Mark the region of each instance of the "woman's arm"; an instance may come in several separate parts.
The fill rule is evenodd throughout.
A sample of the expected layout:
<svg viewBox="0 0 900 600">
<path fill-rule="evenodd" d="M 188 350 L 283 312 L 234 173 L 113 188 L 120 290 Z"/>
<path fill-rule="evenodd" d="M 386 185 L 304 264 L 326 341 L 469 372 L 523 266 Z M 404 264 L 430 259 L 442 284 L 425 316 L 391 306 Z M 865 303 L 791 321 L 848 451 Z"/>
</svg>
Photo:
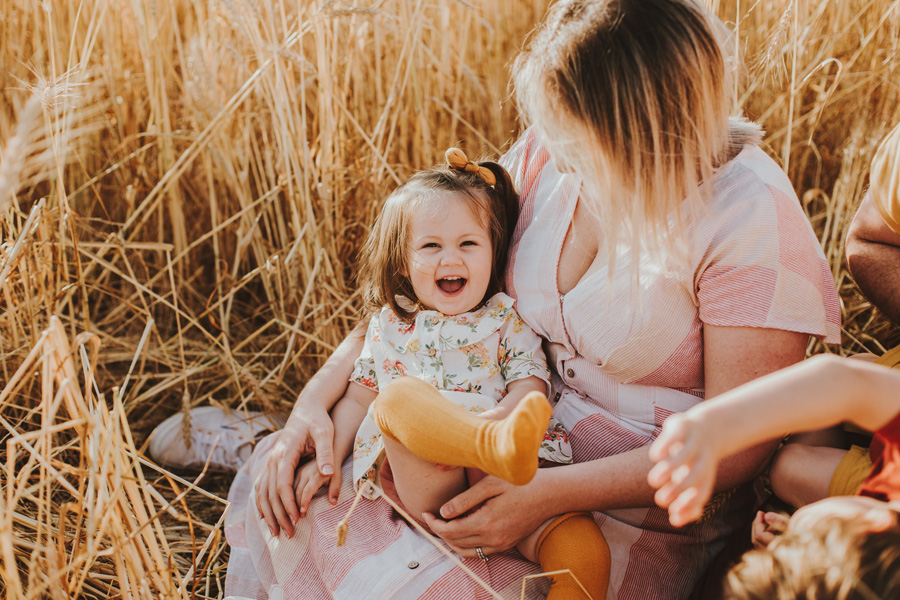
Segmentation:
<svg viewBox="0 0 900 600">
<path fill-rule="evenodd" d="M 475 556 L 474 548 L 479 545 L 486 552 L 502 551 L 513 546 L 547 518 L 569 511 L 603 510 L 652 506 L 654 490 L 646 480 L 652 464 L 646 446 L 630 451 L 588 462 L 539 470 L 534 480 L 526 486 L 515 487 L 495 478 L 488 477 L 444 505 L 441 510 L 442 520 L 432 516 L 425 517 L 430 527 L 464 556 Z M 755 378 L 803 359 L 807 338 L 805 334 L 766 329 L 706 326 L 704 330 L 705 373 L 708 398 Z M 755 476 L 775 445 L 763 445 L 723 463 L 715 480 L 715 488 L 723 491 Z M 471 510 L 471 514 L 458 518 Z"/>
<path fill-rule="evenodd" d="M 870 194 L 866 194 L 848 230 L 846 246 L 848 265 L 855 281 L 867 298 L 895 323 L 900 324 L 900 234 L 892 230 L 881 216 Z"/>
<path fill-rule="evenodd" d="M 283 530 L 292 538 L 294 532 L 293 525 L 301 518 L 293 487 L 294 475 L 301 458 L 306 455 L 315 454 L 320 474 L 329 476 L 335 473 L 333 445 L 334 428 L 328 412 L 346 390 L 353 366 L 363 347 L 366 324 L 361 322 L 342 342 L 322 367 L 310 380 L 299 395 L 288 421 L 268 456 L 264 467 L 254 485 L 257 508 L 274 536 Z"/>
<path fill-rule="evenodd" d="M 817 356 L 793 367 L 752 382 L 726 394 L 719 401 L 698 405 L 682 415 L 675 415 L 667 421 L 661 434 L 651 448 L 651 457 L 658 462 L 648 477 L 652 484 L 660 488 L 656 498 L 660 506 L 668 507 L 673 524 L 684 524 L 699 517 L 708 497 L 719 459 L 766 440 L 777 439 L 788 432 L 818 429 L 848 420 L 873 432 L 888 424 L 900 410 L 897 392 L 900 387 L 900 373 L 877 365 L 829 356 Z"/>
<path fill-rule="evenodd" d="M 704 325 L 704 359 L 706 400 L 714 403 L 717 396 L 747 382 L 797 363 L 804 358 L 809 336 L 805 334 L 772 329 L 741 327 L 725 327 Z M 715 487 L 716 492 L 725 490 L 756 477 L 763 469 L 778 445 L 778 440 L 760 440 L 759 444 L 725 460 L 719 466 Z"/>
</svg>

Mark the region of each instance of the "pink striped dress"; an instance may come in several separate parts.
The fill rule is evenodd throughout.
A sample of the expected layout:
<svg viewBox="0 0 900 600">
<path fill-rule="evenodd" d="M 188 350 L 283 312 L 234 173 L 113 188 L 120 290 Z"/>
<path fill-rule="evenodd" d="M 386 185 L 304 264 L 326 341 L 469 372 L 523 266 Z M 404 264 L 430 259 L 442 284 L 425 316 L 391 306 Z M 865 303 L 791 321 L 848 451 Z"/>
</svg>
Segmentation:
<svg viewBox="0 0 900 600">
<path fill-rule="evenodd" d="M 533 131 L 528 131 L 506 155 L 505 162 L 521 195 L 521 214 L 512 242 L 507 281 L 508 292 L 517 299 L 520 316 L 547 341 L 553 375 L 554 414 L 569 430 L 575 463 L 609 456 L 650 444 L 668 415 L 685 410 L 703 399 L 702 324 L 774 328 L 811 334 L 831 342 L 839 342 L 840 312 L 834 283 L 821 250 L 785 174 L 759 148 L 748 146 L 717 174 L 708 210 L 689 228 L 690 268 L 664 276 L 645 255 L 640 257 L 640 298 L 631 298 L 630 257 L 626 252 L 616 259 L 623 276 L 610 279 L 604 270 L 592 273 L 564 296 L 555 285 L 560 254 L 579 196 L 579 177 L 559 173 Z M 274 442 L 274 434 L 262 442 L 236 478 L 228 497 L 233 504 L 225 525 L 231 549 L 225 594 L 243 598 L 267 598 L 267 591 L 275 584 L 286 598 L 360 598 L 485 599 L 490 596 L 411 528 L 383 501 L 363 501 L 353 514 L 346 546 L 336 547 L 334 529 L 353 501 L 351 461 L 344 463 L 341 502 L 333 508 L 320 492 L 292 539 L 272 537 L 256 513 L 251 486 Z M 665 599 L 685 597 L 729 533 L 750 513 L 751 496 L 742 489 L 719 497 L 703 522 L 677 530 L 669 526 L 665 513 L 658 509 L 630 509 L 594 513 L 613 553 L 609 599 Z M 476 559 L 465 563 L 505 598 L 519 598 L 522 577 L 537 569 L 511 550 L 484 563 Z M 539 584 L 529 584 L 527 598 L 543 598 Z"/>
</svg>

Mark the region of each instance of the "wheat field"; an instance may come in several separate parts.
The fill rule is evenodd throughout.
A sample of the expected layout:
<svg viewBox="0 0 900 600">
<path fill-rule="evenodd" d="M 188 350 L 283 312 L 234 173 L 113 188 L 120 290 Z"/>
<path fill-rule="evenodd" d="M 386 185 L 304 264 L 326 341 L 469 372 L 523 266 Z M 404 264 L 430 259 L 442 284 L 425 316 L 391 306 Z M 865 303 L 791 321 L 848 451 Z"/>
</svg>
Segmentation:
<svg viewBox="0 0 900 600">
<path fill-rule="evenodd" d="M 147 461 L 142 448 L 152 426 L 176 411 L 203 404 L 272 411 L 290 407 L 300 388 L 356 321 L 360 305 L 353 278 L 356 253 L 384 195 L 416 170 L 434 164 L 452 144 L 474 155 L 499 155 L 522 130 L 508 83 L 510 61 L 546 8 L 546 0 L 0 0 L 0 378 L 0 589 L 9 598 L 221 598 L 227 552 L 221 526 L 227 477 L 184 480 Z M 900 117 L 900 0 L 707 0 L 736 34 L 734 46 L 747 65 L 737 93 L 748 116 L 764 124 L 766 149 L 787 170 L 826 254 L 843 300 L 844 338 L 840 349 L 811 344 L 810 352 L 878 352 L 900 340 L 886 321 L 860 296 L 843 261 L 844 232 L 867 186 L 868 164 L 877 141 Z"/>
</svg>

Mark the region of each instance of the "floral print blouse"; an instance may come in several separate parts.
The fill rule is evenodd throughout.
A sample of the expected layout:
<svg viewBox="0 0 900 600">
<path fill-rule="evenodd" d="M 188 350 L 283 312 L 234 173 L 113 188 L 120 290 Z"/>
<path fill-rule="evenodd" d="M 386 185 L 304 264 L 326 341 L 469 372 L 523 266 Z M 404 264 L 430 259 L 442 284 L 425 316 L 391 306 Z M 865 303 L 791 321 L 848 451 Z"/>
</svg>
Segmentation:
<svg viewBox="0 0 900 600">
<path fill-rule="evenodd" d="M 514 299 L 500 292 L 475 311 L 449 316 L 433 310 L 420 310 L 412 323 L 402 320 L 387 306 L 370 320 L 363 349 L 349 380 L 376 391 L 401 375 L 416 377 L 432 384 L 448 399 L 474 413 L 480 413 L 492 408 L 506 395 L 508 382 L 535 376 L 549 383 L 549 371 L 539 337 L 520 318 L 514 308 Z M 384 457 L 381 433 L 372 416 L 371 406 L 358 431 L 354 445 L 353 479 L 357 490 L 363 479 L 370 479 L 378 485 L 378 473 Z M 556 420 L 551 421 L 539 455 L 541 459 L 564 463 L 571 463 L 571 453 L 566 432 Z"/>
</svg>

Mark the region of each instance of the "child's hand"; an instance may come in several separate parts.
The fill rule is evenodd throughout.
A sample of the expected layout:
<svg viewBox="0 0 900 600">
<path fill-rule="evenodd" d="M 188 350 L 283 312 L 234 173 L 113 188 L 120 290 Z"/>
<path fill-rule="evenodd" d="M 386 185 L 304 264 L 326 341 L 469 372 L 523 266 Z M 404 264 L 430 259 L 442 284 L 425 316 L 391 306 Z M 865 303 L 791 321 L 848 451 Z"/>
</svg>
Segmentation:
<svg viewBox="0 0 900 600">
<path fill-rule="evenodd" d="M 780 535 L 786 531 L 789 520 L 789 518 L 779 513 L 758 511 L 752 525 L 751 534 L 751 540 L 755 548 L 760 549 L 765 549 Z"/>
<path fill-rule="evenodd" d="M 682 415 L 673 415 L 665 421 L 662 432 L 650 447 L 649 456 L 656 464 L 648 474 L 648 483 L 658 489 L 654 497 L 656 503 L 663 508 L 668 508 L 670 522 L 675 526 L 682 526 L 700 518 L 713 490 L 719 456 L 715 450 L 715 432 L 708 430 L 703 421 L 691 419 Z"/>
<path fill-rule="evenodd" d="M 315 460 L 311 460 L 299 468 L 295 474 L 294 489 L 300 511 L 300 517 L 305 516 L 310 502 L 315 493 L 328 483 L 329 500 L 333 505 L 337 503 L 341 482 L 341 473 L 339 468 L 332 476 L 324 476 L 319 473 L 318 466 Z"/>
</svg>

